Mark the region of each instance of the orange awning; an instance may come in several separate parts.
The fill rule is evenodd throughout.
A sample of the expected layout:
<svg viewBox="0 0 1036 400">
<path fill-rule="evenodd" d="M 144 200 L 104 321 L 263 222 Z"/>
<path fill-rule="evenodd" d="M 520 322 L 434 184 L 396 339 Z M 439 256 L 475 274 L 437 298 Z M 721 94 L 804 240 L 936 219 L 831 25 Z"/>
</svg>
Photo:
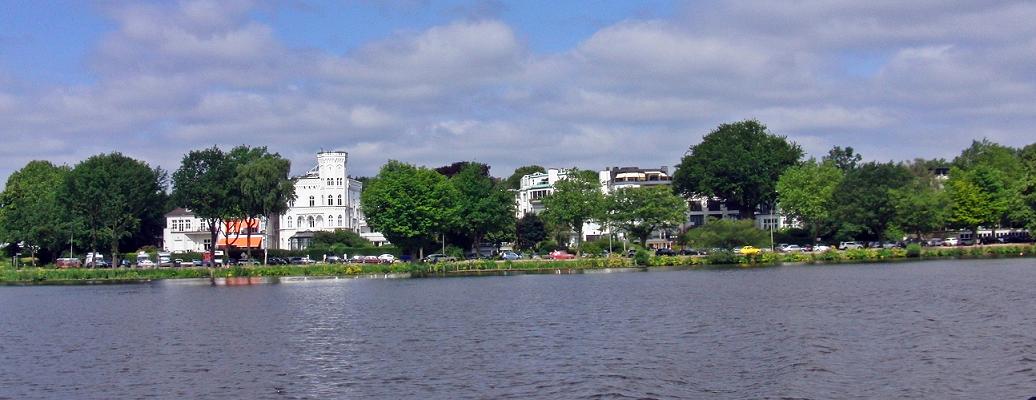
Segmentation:
<svg viewBox="0 0 1036 400">
<path fill-rule="evenodd" d="M 229 239 L 223 238 L 218 240 L 217 247 L 227 247 L 228 241 L 230 246 L 234 247 L 243 248 L 248 247 L 253 248 L 257 248 L 261 247 L 263 237 L 259 236 L 252 236 L 250 239 L 244 236 L 240 237 L 233 237 Z"/>
</svg>

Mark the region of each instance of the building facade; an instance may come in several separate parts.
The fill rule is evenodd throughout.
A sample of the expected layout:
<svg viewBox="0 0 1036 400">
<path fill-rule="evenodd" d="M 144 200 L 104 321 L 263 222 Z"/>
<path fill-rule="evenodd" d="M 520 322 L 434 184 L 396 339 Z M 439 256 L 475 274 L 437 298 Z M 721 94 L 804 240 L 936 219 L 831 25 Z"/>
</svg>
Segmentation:
<svg viewBox="0 0 1036 400">
<path fill-rule="evenodd" d="M 295 188 L 296 200 L 290 203 L 288 210 L 277 218 L 276 226 L 270 228 L 273 235 L 271 241 L 274 248 L 298 250 L 306 248 L 311 241 L 315 232 L 342 229 L 356 232 L 376 245 L 382 245 L 387 243 L 383 235 L 371 231 L 364 218 L 360 205 L 361 182 L 348 176 L 347 168 L 348 154 L 343 151 L 325 151 L 317 154 L 317 165 L 306 173 L 295 178 Z"/>
<path fill-rule="evenodd" d="M 166 223 L 163 232 L 162 250 L 175 253 L 190 252 L 205 252 L 211 248 L 211 240 L 208 223 L 187 209 L 178 208 L 165 215 Z M 236 220 L 225 221 L 219 228 L 217 242 L 217 249 L 237 248 L 241 249 L 249 247 L 256 249 L 266 248 L 267 218 L 261 218 L 248 221 Z"/>
</svg>

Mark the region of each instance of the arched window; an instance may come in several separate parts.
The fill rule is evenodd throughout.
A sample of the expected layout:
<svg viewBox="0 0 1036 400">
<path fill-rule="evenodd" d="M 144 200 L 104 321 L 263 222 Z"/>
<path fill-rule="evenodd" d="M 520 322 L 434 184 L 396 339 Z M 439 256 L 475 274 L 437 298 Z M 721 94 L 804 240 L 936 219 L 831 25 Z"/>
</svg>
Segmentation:
<svg viewBox="0 0 1036 400">
<path fill-rule="evenodd" d="M 309 196 L 309 205 L 310 207 L 314 207 L 315 205 L 315 197 L 313 196 Z"/>
<path fill-rule="evenodd" d="M 332 178 L 328 178 L 327 181 L 327 185 L 329 186 L 333 185 L 333 180 Z"/>
<path fill-rule="evenodd" d="M 338 186 L 342 186 L 343 184 L 343 178 L 338 178 L 337 180 Z"/>
<path fill-rule="evenodd" d="M 339 194 L 337 200 L 337 204 L 338 206 L 342 206 L 343 205 L 342 200 L 342 196 L 343 195 Z"/>
<path fill-rule="evenodd" d="M 327 205 L 329 206 L 333 206 L 334 205 L 333 200 L 333 195 L 328 195 Z"/>
<path fill-rule="evenodd" d="M 309 218 L 308 216 L 308 221 L 310 229 L 315 227 L 315 221 L 313 217 L 311 215 Z"/>
<path fill-rule="evenodd" d="M 292 224 L 293 220 L 291 217 L 288 217 L 286 223 L 288 228 L 292 228 Z"/>
<path fill-rule="evenodd" d="M 318 227 L 322 227 L 323 225 L 323 217 L 321 216 L 317 216 L 316 219 L 316 226 Z"/>
<path fill-rule="evenodd" d="M 297 227 L 299 228 L 303 228 L 303 217 L 301 216 L 299 216 L 297 222 Z"/>
<path fill-rule="evenodd" d="M 341 215 L 339 215 L 337 221 L 337 225 L 341 227 L 342 225 L 343 227 L 343 216 Z"/>
</svg>

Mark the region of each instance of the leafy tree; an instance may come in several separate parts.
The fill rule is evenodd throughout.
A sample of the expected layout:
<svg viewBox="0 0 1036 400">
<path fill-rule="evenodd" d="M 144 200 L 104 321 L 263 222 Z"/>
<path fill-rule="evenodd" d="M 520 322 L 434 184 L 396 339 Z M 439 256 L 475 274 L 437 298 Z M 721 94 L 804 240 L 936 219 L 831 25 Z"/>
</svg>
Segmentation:
<svg viewBox="0 0 1036 400">
<path fill-rule="evenodd" d="M 583 223 L 602 217 L 605 198 L 594 174 L 594 179 L 589 179 L 589 175 L 574 169 L 569 171 L 568 176 L 554 184 L 554 191 L 543 199 L 544 210 L 543 218 L 553 222 L 560 226 L 570 229 L 575 233 L 577 246 L 582 242 Z"/>
<path fill-rule="evenodd" d="M 941 187 L 941 182 L 939 182 L 934 172 L 937 168 L 948 168 L 951 163 L 943 159 L 933 159 L 915 158 L 914 160 L 902 162 L 899 164 L 908 171 L 919 183 L 935 187 Z"/>
<path fill-rule="evenodd" d="M 834 166 L 843 171 L 848 171 L 856 168 L 862 160 L 862 156 L 855 153 L 853 148 L 850 146 L 843 148 L 839 146 L 835 146 L 829 151 L 828 155 L 824 156 L 822 161 L 827 162 L 831 162 Z"/>
<path fill-rule="evenodd" d="M 895 216 L 896 211 L 889 190 L 903 187 L 910 179 L 909 172 L 902 166 L 890 163 L 877 163 L 871 162 L 859 165 L 856 169 L 848 171 L 834 192 L 833 201 L 832 217 L 839 225 L 837 232 L 841 238 L 879 239 L 884 237 L 885 231 Z"/>
<path fill-rule="evenodd" d="M 790 167 L 780 177 L 777 184 L 778 200 L 781 210 L 791 217 L 800 221 L 810 230 L 811 241 L 820 236 L 822 227 L 829 225 L 833 206 L 834 193 L 840 184 L 844 175 L 841 169 L 833 162 L 817 163 L 814 159 L 801 165 Z M 846 149 L 851 152 L 851 148 Z"/>
<path fill-rule="evenodd" d="M 489 177 L 489 172 L 490 168 L 487 164 L 467 161 L 459 161 L 446 166 L 442 166 L 434 170 L 448 178 L 452 178 L 467 168 L 471 167 L 475 167 L 481 176 Z"/>
<path fill-rule="evenodd" d="M 530 249 L 536 246 L 536 244 L 546 239 L 547 235 L 546 226 L 540 217 L 535 214 L 530 213 L 517 220 L 516 225 L 516 237 L 517 247 L 521 249 Z"/>
<path fill-rule="evenodd" d="M 800 147 L 783 137 L 771 134 L 763 124 L 753 119 L 729 124 L 723 124 L 705 136 L 700 144 L 691 147 L 688 154 L 683 157 L 674 175 L 673 188 L 677 193 L 687 197 L 703 196 L 720 198 L 737 207 L 743 219 L 752 218 L 756 207 L 761 204 L 772 204 L 776 197 L 776 183 L 784 170 L 798 163 L 803 153 Z"/>
<path fill-rule="evenodd" d="M 178 170 L 173 173 L 173 198 L 177 205 L 191 210 L 198 218 L 204 221 L 209 231 L 211 245 L 209 249 L 210 259 L 215 260 L 215 253 L 218 236 L 222 230 L 223 221 L 231 217 L 239 215 L 232 183 L 235 177 L 236 169 L 223 151 L 216 147 L 192 151 L 185 155 Z"/>
<path fill-rule="evenodd" d="M 416 249 L 422 257 L 424 246 L 434 242 L 439 235 L 456 226 L 457 216 L 456 206 L 458 193 L 452 184 L 442 175 L 430 169 L 417 167 L 397 161 L 391 160 L 382 167 L 377 176 L 373 178 L 361 196 L 361 204 L 367 221 L 371 228 L 384 234 L 389 241 L 412 254 Z"/>
<path fill-rule="evenodd" d="M 922 238 L 924 234 L 939 230 L 945 226 L 947 221 L 947 212 L 949 204 L 946 192 L 933 185 L 933 181 L 928 181 L 923 178 L 915 177 L 911 183 L 901 188 L 890 190 L 890 196 L 895 213 L 892 225 L 906 232 L 915 234 L 918 238 Z"/>
<path fill-rule="evenodd" d="M 741 220 L 719 219 L 708 222 L 700 227 L 691 229 L 686 232 L 684 242 L 696 248 L 712 248 L 729 249 L 740 246 L 749 245 L 760 247 L 769 247 L 769 233 L 755 227 L 754 222 L 750 220 Z"/>
<path fill-rule="evenodd" d="M 646 246 L 646 242 L 651 233 L 658 229 L 675 227 L 686 220 L 687 208 L 686 201 L 672 193 L 671 188 L 664 186 L 647 186 L 634 188 L 625 188 L 614 191 L 607 199 L 608 221 L 620 230 L 638 239 L 642 247 Z"/>
<path fill-rule="evenodd" d="M 968 229 L 975 233 L 980 225 L 991 223 L 996 217 L 996 211 L 990 206 L 992 202 L 989 193 L 985 192 L 978 184 L 974 182 L 973 177 L 958 168 L 954 168 L 947 183 L 947 193 L 950 200 L 950 206 L 947 219 L 950 224 L 957 227 Z"/>
<path fill-rule="evenodd" d="M 70 172 L 64 189 L 63 198 L 76 200 L 68 202 L 70 214 L 91 231 L 91 243 L 94 247 L 98 241 L 109 241 L 113 267 L 119 264 L 119 244 L 122 239 L 129 237 L 141 227 L 142 216 L 161 213 L 165 203 L 164 192 L 167 178 L 164 172 L 158 168 L 152 169 L 147 163 L 130 158 L 118 153 L 110 153 L 93 156 L 75 166 Z"/>
<path fill-rule="evenodd" d="M 537 165 L 529 165 L 517 168 L 512 174 L 512 175 L 505 180 L 506 186 L 508 189 L 517 190 L 520 188 L 521 178 L 526 175 L 534 173 L 544 173 L 547 171 L 544 167 Z"/>
<path fill-rule="evenodd" d="M 953 160 L 953 166 L 965 171 L 970 170 L 978 166 L 983 165 L 999 171 L 1009 180 L 1014 181 L 1020 180 L 1024 174 L 1024 168 L 1017 150 L 984 139 L 980 141 L 974 141 L 970 147 L 962 151 L 960 155 Z"/>
<path fill-rule="evenodd" d="M 269 218 L 287 211 L 289 202 L 295 200 L 294 182 L 289 178 L 290 166 L 290 161 L 283 158 L 278 154 L 269 154 L 263 146 L 255 150 L 257 154 L 237 165 L 235 177 L 236 189 L 239 195 L 240 207 L 246 221 L 256 220 L 260 217 Z M 251 229 L 246 231 L 247 255 L 251 260 Z"/>
<path fill-rule="evenodd" d="M 310 246 L 329 247 L 339 245 L 345 247 L 372 247 L 372 243 L 357 233 L 347 229 L 337 229 L 333 231 L 321 231 L 315 232 Z"/>
<path fill-rule="evenodd" d="M 477 163 L 468 163 L 455 175 L 449 179 L 457 194 L 458 228 L 467 231 L 473 240 L 472 250 L 477 252 L 483 238 L 487 233 L 510 228 L 514 223 L 514 196 L 503 187 L 498 185 L 487 175 L 488 169 Z"/>
<path fill-rule="evenodd" d="M 73 226 L 66 214 L 64 204 L 60 195 L 70 171 L 68 167 L 54 165 L 47 161 L 32 161 L 9 176 L 4 190 L 0 195 L 0 242 L 13 243 L 25 242 L 32 253 L 33 261 L 38 257 L 34 249 L 41 249 L 44 255 L 43 261 L 48 261 L 68 243 Z"/>
</svg>

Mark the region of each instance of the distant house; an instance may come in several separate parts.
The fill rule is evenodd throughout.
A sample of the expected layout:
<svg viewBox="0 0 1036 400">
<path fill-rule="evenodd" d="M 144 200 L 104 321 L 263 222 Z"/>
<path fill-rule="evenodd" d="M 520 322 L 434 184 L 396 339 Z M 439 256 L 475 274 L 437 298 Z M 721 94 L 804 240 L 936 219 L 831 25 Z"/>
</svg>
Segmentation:
<svg viewBox="0 0 1036 400">
<path fill-rule="evenodd" d="M 206 221 L 198 217 L 188 209 L 177 208 L 165 215 L 166 223 L 163 233 L 163 250 L 170 252 L 204 252 L 211 248 L 211 240 L 209 227 Z M 218 228 L 219 234 L 216 245 L 218 249 L 238 248 L 242 249 L 247 248 L 260 249 L 265 248 L 264 235 L 267 226 L 265 217 L 248 221 L 240 220 L 230 220 L 222 222 Z M 247 238 L 250 231 L 251 239 Z"/>
</svg>

